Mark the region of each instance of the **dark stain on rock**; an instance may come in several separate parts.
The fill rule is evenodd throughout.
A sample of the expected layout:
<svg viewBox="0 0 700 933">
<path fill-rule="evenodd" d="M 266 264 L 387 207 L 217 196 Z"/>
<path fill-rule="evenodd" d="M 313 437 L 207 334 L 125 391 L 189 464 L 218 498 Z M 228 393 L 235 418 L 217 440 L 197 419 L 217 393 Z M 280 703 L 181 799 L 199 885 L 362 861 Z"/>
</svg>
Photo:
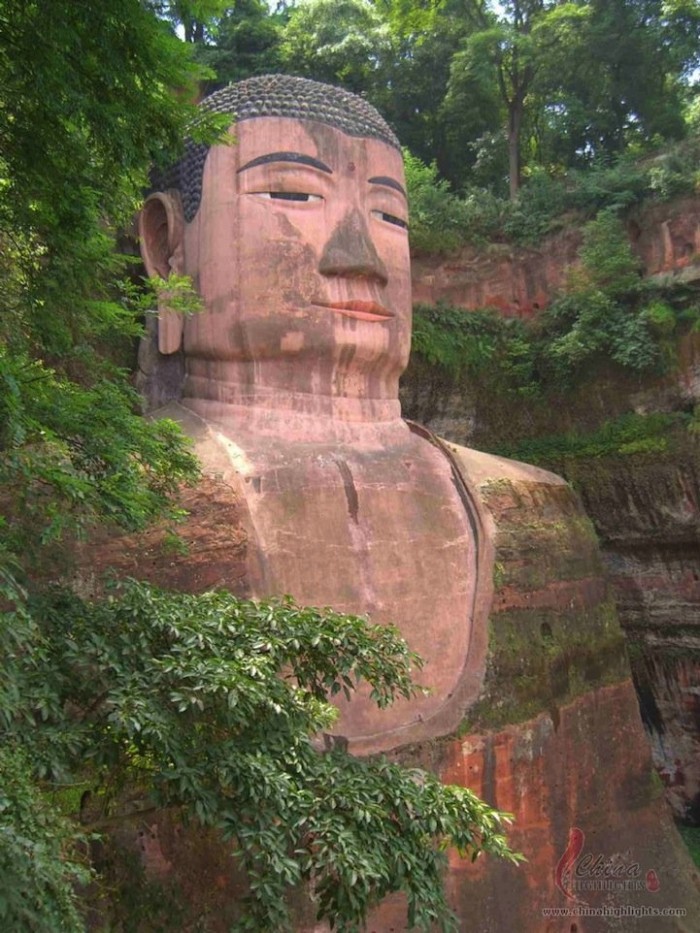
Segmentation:
<svg viewBox="0 0 700 933">
<path fill-rule="evenodd" d="M 338 468 L 341 475 L 348 506 L 349 515 L 353 522 L 358 523 L 359 501 L 353 478 L 350 469 L 345 461 L 335 456 L 333 459 Z"/>
<path fill-rule="evenodd" d="M 302 120 L 305 132 L 313 139 L 316 146 L 318 157 L 325 161 L 330 165 L 337 164 L 339 157 L 339 147 L 334 128 L 325 124 L 321 124 L 314 120 Z"/>
<path fill-rule="evenodd" d="M 388 272 L 375 248 L 364 220 L 358 210 L 351 210 L 337 225 L 327 243 L 319 264 L 319 271 L 325 275 L 356 275 L 376 278 L 384 282 L 388 282 Z"/>
<path fill-rule="evenodd" d="M 340 372 L 348 372 L 356 353 L 357 347 L 356 345 L 346 345 L 342 347 L 339 356 L 339 363 L 338 368 Z M 350 319 L 349 322 L 354 326 L 355 322 Z"/>
<path fill-rule="evenodd" d="M 278 213 L 277 218 L 280 231 L 282 235 L 296 239 L 301 239 L 301 231 L 296 227 L 294 225 L 284 213 Z"/>
<path fill-rule="evenodd" d="M 496 756 L 492 736 L 487 736 L 484 744 L 483 759 L 483 799 L 488 802 L 491 807 L 498 807 L 496 789 Z"/>
</svg>

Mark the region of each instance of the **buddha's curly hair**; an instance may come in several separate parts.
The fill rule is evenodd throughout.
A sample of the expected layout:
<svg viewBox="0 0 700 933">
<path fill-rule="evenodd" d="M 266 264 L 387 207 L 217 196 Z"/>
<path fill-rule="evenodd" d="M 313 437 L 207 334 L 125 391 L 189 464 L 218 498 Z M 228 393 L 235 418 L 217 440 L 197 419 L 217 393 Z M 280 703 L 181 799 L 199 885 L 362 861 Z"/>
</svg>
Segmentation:
<svg viewBox="0 0 700 933">
<path fill-rule="evenodd" d="M 303 78 L 284 75 L 263 75 L 249 78 L 215 92 L 201 101 L 200 108 L 218 113 L 230 113 L 237 122 L 262 117 L 277 116 L 311 120 L 329 125 L 351 136 L 377 138 L 397 149 L 401 148 L 396 136 L 375 108 L 362 98 L 346 90 Z M 203 170 L 209 149 L 208 145 L 187 140 L 183 158 L 168 170 L 153 178 L 153 190 L 178 189 L 181 194 L 185 219 L 190 222 L 197 212 L 201 198 Z"/>
</svg>

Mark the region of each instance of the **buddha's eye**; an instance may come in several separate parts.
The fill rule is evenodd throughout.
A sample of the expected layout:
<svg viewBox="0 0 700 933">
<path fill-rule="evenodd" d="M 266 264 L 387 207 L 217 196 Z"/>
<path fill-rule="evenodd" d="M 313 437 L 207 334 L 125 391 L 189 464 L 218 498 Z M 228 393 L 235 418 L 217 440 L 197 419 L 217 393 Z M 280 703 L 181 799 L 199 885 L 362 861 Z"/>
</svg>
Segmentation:
<svg viewBox="0 0 700 933">
<path fill-rule="evenodd" d="M 303 192 L 278 191 L 272 192 L 255 192 L 256 196 L 277 200 L 300 202 L 317 202 L 323 200 L 322 196 Z"/>
<path fill-rule="evenodd" d="M 373 210 L 372 215 L 386 222 L 401 228 L 404 229 L 408 229 L 408 223 L 401 218 L 387 212 L 379 210 Z"/>
</svg>

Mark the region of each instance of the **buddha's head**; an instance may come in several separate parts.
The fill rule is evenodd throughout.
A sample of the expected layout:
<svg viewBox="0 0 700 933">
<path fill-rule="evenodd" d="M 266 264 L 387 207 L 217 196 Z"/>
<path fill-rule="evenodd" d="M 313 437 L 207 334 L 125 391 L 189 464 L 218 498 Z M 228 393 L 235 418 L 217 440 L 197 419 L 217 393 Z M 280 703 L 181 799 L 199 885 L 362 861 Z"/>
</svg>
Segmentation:
<svg viewBox="0 0 700 933">
<path fill-rule="evenodd" d="M 362 99 L 346 91 L 299 78 L 277 75 L 252 78 L 214 93 L 201 104 L 205 109 L 233 114 L 232 144 L 207 146 L 189 143 L 184 157 L 160 190 L 148 198 L 141 219 L 142 252 L 149 274 L 166 278 L 171 271 L 191 276 L 206 310 L 185 320 L 162 307 L 159 328 L 159 350 L 171 354 L 183 347 L 187 364 L 186 396 L 221 401 L 263 393 L 375 400 L 397 399 L 398 379 L 409 357 L 411 306 L 406 197 L 402 159 L 397 140 L 377 111 Z"/>
</svg>

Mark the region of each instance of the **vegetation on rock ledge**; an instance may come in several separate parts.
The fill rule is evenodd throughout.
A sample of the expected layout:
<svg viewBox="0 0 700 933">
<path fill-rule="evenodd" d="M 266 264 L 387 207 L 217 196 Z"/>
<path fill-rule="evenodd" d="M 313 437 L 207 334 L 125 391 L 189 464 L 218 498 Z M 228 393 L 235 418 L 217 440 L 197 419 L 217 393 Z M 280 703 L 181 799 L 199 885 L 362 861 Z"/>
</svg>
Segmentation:
<svg viewBox="0 0 700 933">
<path fill-rule="evenodd" d="M 605 210 L 584 226 L 579 268 L 572 275 L 568 286 L 532 321 L 508 318 L 490 309 L 472 311 L 446 306 L 417 306 L 414 320 L 413 351 L 454 379 L 463 378 L 482 385 L 494 394 L 533 397 L 575 388 L 592 364 L 606 360 L 626 371 L 659 374 L 673 367 L 677 342 L 680 334 L 700 330 L 700 303 L 693 288 L 682 284 L 660 284 L 642 279 L 623 225 L 615 213 Z"/>
</svg>

